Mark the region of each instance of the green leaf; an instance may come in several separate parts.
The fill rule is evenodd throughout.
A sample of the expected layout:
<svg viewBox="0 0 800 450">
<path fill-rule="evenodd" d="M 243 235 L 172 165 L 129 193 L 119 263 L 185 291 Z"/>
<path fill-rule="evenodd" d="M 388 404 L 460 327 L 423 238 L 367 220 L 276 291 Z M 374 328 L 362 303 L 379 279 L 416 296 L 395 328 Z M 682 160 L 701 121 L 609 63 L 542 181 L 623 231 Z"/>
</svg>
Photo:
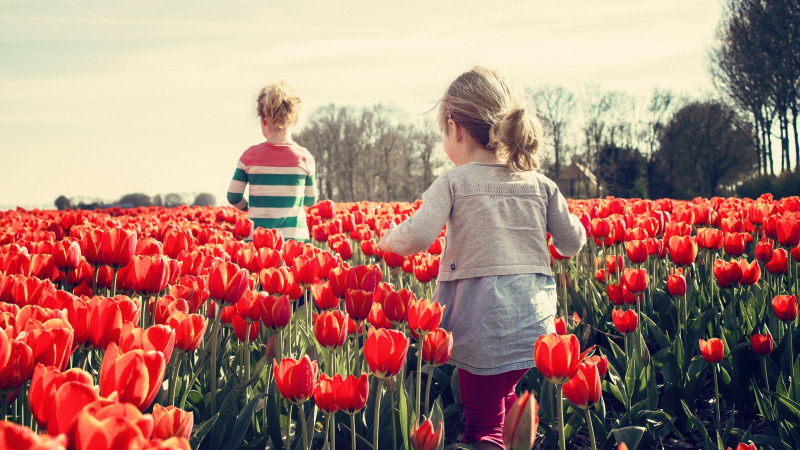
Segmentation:
<svg viewBox="0 0 800 450">
<path fill-rule="evenodd" d="M 198 448 L 207 434 L 214 426 L 220 414 L 217 414 L 212 417 L 206 421 L 202 423 L 194 433 L 190 439 L 190 444 L 192 448 Z"/>
<path fill-rule="evenodd" d="M 234 450 L 238 448 L 244 437 L 250 425 L 254 410 L 259 401 L 263 401 L 264 394 L 259 394 L 254 396 L 240 412 L 234 424 L 230 439 L 225 443 L 224 450 Z"/>
<path fill-rule="evenodd" d="M 688 406 L 684 400 L 681 400 L 681 404 L 689 422 L 691 426 L 699 431 L 704 439 L 705 443 L 708 448 L 714 447 L 710 439 L 707 431 L 700 420 L 693 414 Z"/>
<path fill-rule="evenodd" d="M 615 440 L 619 444 L 624 442 L 629 450 L 636 450 L 646 430 L 644 427 L 630 426 L 612 430 L 611 432 L 614 436 Z"/>
<path fill-rule="evenodd" d="M 649 335 L 655 340 L 658 345 L 659 349 L 669 348 L 671 344 L 669 339 L 663 331 L 658 327 L 654 321 L 643 312 L 642 311 L 642 316 L 648 325 L 648 330 L 651 334 Z"/>
<path fill-rule="evenodd" d="M 280 401 L 281 397 L 277 395 L 275 382 L 269 384 L 269 393 L 266 398 L 267 430 L 273 447 L 277 450 L 283 450 L 283 445 L 281 433 L 280 415 L 278 408 L 278 401 Z"/>
<path fill-rule="evenodd" d="M 401 432 L 403 439 L 403 446 L 404 450 L 409 450 L 409 443 L 410 423 L 409 421 L 411 413 L 409 410 L 408 396 L 404 385 L 398 386 L 399 396 L 399 416 Z"/>
<path fill-rule="evenodd" d="M 785 395 L 780 394 L 776 392 L 765 391 L 764 393 L 770 396 L 774 397 L 785 406 L 794 414 L 798 417 L 800 417 L 800 404 L 792 400 Z"/>
<path fill-rule="evenodd" d="M 750 440 L 755 444 L 759 446 L 768 446 L 774 450 L 783 449 L 788 450 L 792 450 L 793 447 L 785 442 L 774 436 L 771 435 L 761 434 L 751 436 Z"/>
</svg>

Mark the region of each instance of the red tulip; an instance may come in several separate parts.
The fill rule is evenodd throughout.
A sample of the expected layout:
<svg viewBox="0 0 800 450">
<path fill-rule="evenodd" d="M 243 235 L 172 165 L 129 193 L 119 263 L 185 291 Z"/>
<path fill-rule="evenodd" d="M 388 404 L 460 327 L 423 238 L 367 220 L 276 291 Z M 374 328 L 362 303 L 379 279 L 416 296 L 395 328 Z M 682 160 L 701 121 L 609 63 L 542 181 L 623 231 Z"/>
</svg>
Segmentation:
<svg viewBox="0 0 800 450">
<path fill-rule="evenodd" d="M 374 294 L 374 290 L 370 291 L 347 289 L 345 295 L 345 308 L 347 312 L 353 320 L 360 321 L 364 320 L 368 317 L 372 307 Z"/>
<path fill-rule="evenodd" d="M 369 390 L 368 378 L 366 373 L 362 373 L 358 378 L 353 375 L 349 375 L 344 380 L 338 373 L 334 378 L 334 383 L 335 389 L 334 394 L 337 407 L 342 411 L 351 415 L 360 411 L 366 406 Z"/>
<path fill-rule="evenodd" d="M 417 299 L 413 292 L 407 289 L 402 289 L 398 291 L 388 292 L 382 300 L 382 305 L 384 313 L 389 320 L 394 324 L 397 325 L 406 321 L 408 306 L 412 301 L 416 301 Z"/>
<path fill-rule="evenodd" d="M 162 241 L 164 254 L 166 254 L 169 258 L 176 259 L 184 251 L 191 251 L 194 243 L 193 237 L 190 232 L 178 230 L 174 228 L 170 228 L 164 232 Z"/>
<path fill-rule="evenodd" d="M 249 238 L 253 234 L 254 226 L 254 222 L 246 217 L 242 216 L 236 221 L 234 229 L 234 236 L 238 239 L 245 239 Z"/>
<path fill-rule="evenodd" d="M 765 265 L 765 270 L 772 274 L 777 275 L 786 274 L 788 271 L 788 255 L 785 249 L 780 248 L 774 250 L 770 259 Z"/>
<path fill-rule="evenodd" d="M 746 233 L 730 233 L 725 236 L 723 246 L 725 253 L 733 257 L 737 257 L 743 254 L 745 250 L 747 242 L 745 237 Z"/>
<path fill-rule="evenodd" d="M 75 449 L 80 450 L 104 450 L 142 448 L 150 438 L 153 430 L 153 418 L 149 415 L 140 415 L 130 404 L 110 402 L 101 400 L 86 406 L 76 417 L 75 430 Z"/>
<path fill-rule="evenodd" d="M 248 287 L 248 273 L 246 269 L 241 269 L 233 263 L 220 261 L 214 261 L 208 279 L 209 297 L 223 306 L 231 306 L 239 301 Z"/>
<path fill-rule="evenodd" d="M 314 335 L 320 345 L 327 350 L 331 350 L 343 346 L 347 338 L 348 316 L 344 313 L 338 310 L 332 311 L 323 311 L 318 315 L 314 321 L 313 328 Z"/>
<path fill-rule="evenodd" d="M 0 334 L 6 337 L 0 339 L 7 340 L 9 345 L 2 352 L 8 354 L 8 357 L 3 365 L 0 365 L 0 395 L 4 395 L 21 387 L 31 376 L 34 366 L 33 351 L 26 343 L 18 339 L 12 340 L 8 338 L 5 330 L 0 329 Z M 0 346 L 4 346 L 1 341 Z"/>
<path fill-rule="evenodd" d="M 325 373 L 321 373 L 315 386 L 313 395 L 316 406 L 326 413 L 329 414 L 334 413 L 340 410 L 336 403 L 335 392 L 337 382 L 341 384 L 341 375 L 337 374 L 332 378 Z"/>
<path fill-rule="evenodd" d="M 422 355 L 423 361 L 432 366 L 438 366 L 446 364 L 449 360 L 451 356 L 453 344 L 453 337 L 451 332 L 446 332 L 443 328 L 439 328 L 425 335 L 423 340 Z"/>
<path fill-rule="evenodd" d="M 27 334 L 26 342 L 33 352 L 34 364 L 41 363 L 47 366 L 52 366 L 61 370 L 65 368 L 73 351 L 74 330 L 67 320 L 56 318 L 52 318 L 43 322 L 33 319 L 28 321 L 23 329 Z"/>
<path fill-rule="evenodd" d="M 625 311 L 615 308 L 612 313 L 612 319 L 614 324 L 618 331 L 624 335 L 632 333 L 636 328 L 638 324 L 638 315 L 632 308 Z"/>
<path fill-rule="evenodd" d="M 686 280 L 682 272 L 682 268 L 678 268 L 674 273 L 669 275 L 667 279 L 667 283 L 668 291 L 671 296 L 678 296 L 686 294 L 687 287 Z"/>
<path fill-rule="evenodd" d="M 253 233 L 253 244 L 257 249 L 266 248 L 272 249 L 276 251 L 281 251 L 283 247 L 284 241 L 282 234 L 278 230 L 272 229 L 266 229 L 258 227 Z"/>
<path fill-rule="evenodd" d="M 600 376 L 602 377 L 606 375 L 608 370 L 608 357 L 605 355 L 594 355 L 586 358 L 587 361 L 592 361 L 597 366 Z"/>
<path fill-rule="evenodd" d="M 760 279 L 761 274 L 761 270 L 757 260 L 755 260 L 750 263 L 743 259 L 738 262 L 742 271 L 742 277 L 740 280 L 740 285 L 755 285 Z"/>
<path fill-rule="evenodd" d="M 109 396 L 113 391 L 118 391 L 120 401 L 131 403 L 142 411 L 146 410 L 153 402 L 163 380 L 166 363 L 163 352 L 155 351 L 133 350 L 123 353 L 117 345 L 112 342 L 107 347 L 100 370 L 100 388 L 102 395 Z"/>
<path fill-rule="evenodd" d="M 120 228 L 111 228 L 104 231 L 101 241 L 100 250 L 97 259 L 98 264 L 102 264 L 110 266 L 115 269 L 118 269 L 127 266 L 132 260 L 137 240 L 137 235 L 135 231 L 130 231 Z"/>
<path fill-rule="evenodd" d="M 99 398 L 93 390 L 93 380 L 91 375 L 82 369 L 74 368 L 63 373 L 54 367 L 47 367 L 41 364 L 36 364 L 32 374 L 28 402 L 34 417 L 42 428 L 46 428 L 51 434 L 55 435 L 68 430 L 59 424 L 68 425 L 75 413 L 85 405 Z M 71 390 L 73 386 L 69 383 L 82 384 L 89 388 L 89 396 L 80 395 L 81 388 L 77 388 L 70 399 L 69 404 L 59 403 L 55 401 L 63 386 L 65 390 Z M 68 420 L 58 420 L 56 416 L 65 413 Z M 64 394 L 60 394 L 60 398 L 64 398 Z"/>
<path fill-rule="evenodd" d="M 185 411 L 173 406 L 164 407 L 159 404 L 155 404 L 152 413 L 154 424 L 153 437 L 160 439 L 168 439 L 171 437 L 183 437 L 188 439 L 191 435 L 194 422 L 194 415 L 192 411 Z"/>
<path fill-rule="evenodd" d="M 769 333 L 765 334 L 753 334 L 751 337 L 751 347 L 753 351 L 756 355 L 763 356 L 767 355 L 771 353 L 773 349 L 773 340 L 771 335 Z"/>
<path fill-rule="evenodd" d="M 755 255 L 757 260 L 763 262 L 767 262 L 771 258 L 773 250 L 773 244 L 771 240 L 765 235 L 756 246 Z"/>
<path fill-rule="evenodd" d="M 259 308 L 260 318 L 266 327 L 275 330 L 281 330 L 287 326 L 291 318 L 292 310 L 290 299 L 288 295 L 274 296 L 262 291 L 257 294 L 256 298 L 256 302 Z"/>
<path fill-rule="evenodd" d="M 364 356 L 371 370 L 376 377 L 383 379 L 395 375 L 400 372 L 404 364 L 410 343 L 408 338 L 401 331 L 386 329 L 377 329 L 370 328 L 364 346 Z"/>
<path fill-rule="evenodd" d="M 162 256 L 135 256 L 133 260 L 135 291 L 144 295 L 150 295 L 158 293 L 166 287 L 169 280 L 169 260 Z"/>
<path fill-rule="evenodd" d="M 778 295 L 773 298 L 772 303 L 773 309 L 778 319 L 784 322 L 791 322 L 796 319 L 798 311 L 798 305 L 796 295 Z"/>
<path fill-rule="evenodd" d="M 754 443 L 751 440 L 749 444 L 741 443 L 739 443 L 736 448 L 736 450 L 758 450 Z M 728 446 L 727 450 L 731 450 L 730 446 L 729 448 Z"/>
<path fill-rule="evenodd" d="M 533 353 L 536 366 L 546 379 L 552 383 L 557 385 L 565 383 L 577 373 L 579 363 L 583 360 L 588 350 L 582 354 L 580 352 L 580 344 L 577 337 L 573 334 L 561 336 L 551 333 L 539 337 L 535 344 Z"/>
<path fill-rule="evenodd" d="M 694 239 L 690 236 L 671 236 L 668 241 L 668 246 L 670 258 L 676 265 L 683 266 L 687 266 L 692 264 L 697 256 L 698 246 Z"/>
<path fill-rule="evenodd" d="M 601 378 L 597 366 L 591 361 L 586 360 L 579 365 L 576 375 L 564 385 L 563 390 L 564 396 L 579 408 L 586 409 L 591 407 L 600 400 L 602 395 Z"/>
<path fill-rule="evenodd" d="M 372 307 L 368 316 L 367 321 L 369 324 L 376 328 L 391 328 L 392 324 L 385 315 L 379 302 L 373 302 Z"/>
<path fill-rule="evenodd" d="M 409 328 L 419 334 L 424 334 L 432 331 L 436 329 L 440 326 L 444 309 L 438 302 L 433 302 L 426 299 L 421 299 L 413 302 L 409 302 L 408 309 L 408 320 Z"/>
<path fill-rule="evenodd" d="M 67 436 L 62 434 L 55 437 L 44 435 L 39 435 L 29 428 L 4 420 L 0 420 L 0 448 L 4 449 L 25 450 L 64 450 L 67 445 Z"/>
<path fill-rule="evenodd" d="M 428 417 L 421 425 L 417 425 L 417 423 L 412 424 L 409 442 L 414 450 L 436 450 L 442 442 L 444 430 L 440 419 L 438 426 L 438 430 L 434 431 L 433 423 L 431 421 Z"/>
<path fill-rule="evenodd" d="M 624 270 L 621 280 L 628 290 L 635 295 L 643 293 L 647 288 L 649 281 L 649 277 L 645 269 L 634 269 L 628 268 Z"/>
<path fill-rule="evenodd" d="M 647 260 L 648 254 L 648 250 L 646 244 L 641 240 L 633 240 L 625 243 L 625 247 L 627 255 L 631 262 L 635 264 L 639 264 L 643 263 Z"/>
<path fill-rule="evenodd" d="M 724 356 L 724 343 L 718 338 L 712 338 L 707 341 L 699 338 L 699 345 L 703 358 L 710 363 L 715 364 L 721 361 Z"/>
<path fill-rule="evenodd" d="M 555 330 L 556 334 L 561 335 L 566 335 L 567 333 L 566 320 L 562 317 L 555 317 L 554 320 Z"/>
<path fill-rule="evenodd" d="M 607 219 L 597 218 L 591 219 L 591 227 L 592 235 L 597 239 L 601 241 L 605 240 L 611 234 L 612 228 L 610 221 Z"/>
<path fill-rule="evenodd" d="M 339 306 L 340 300 L 333 293 L 331 286 L 330 281 L 313 284 L 310 288 L 316 305 L 319 308 L 323 310 L 331 310 L 336 308 Z"/>
<path fill-rule="evenodd" d="M 175 344 L 176 338 L 176 334 L 175 330 L 166 325 L 159 324 L 151 326 L 146 329 L 140 328 L 134 324 L 125 323 L 120 338 L 119 349 L 123 354 L 132 350 L 157 351 L 163 353 L 165 361 L 169 361 L 171 357 Z"/>
<path fill-rule="evenodd" d="M 716 279 L 720 287 L 724 289 L 735 287 L 739 282 L 742 276 L 742 270 L 737 261 L 724 261 L 717 259 L 714 264 L 713 271 Z"/>
<path fill-rule="evenodd" d="M 800 221 L 793 217 L 783 217 L 778 219 L 776 229 L 776 237 L 779 244 L 788 247 L 792 247 L 800 244 Z"/>
<path fill-rule="evenodd" d="M 65 271 L 72 271 L 76 269 L 81 261 L 81 251 L 79 243 L 76 241 L 59 241 L 53 246 L 52 251 L 53 263 L 58 270 Z"/>
<path fill-rule="evenodd" d="M 539 420 L 538 413 L 539 407 L 533 394 L 529 391 L 524 391 L 517 399 L 506 415 L 503 432 L 503 437 L 504 443 L 507 449 L 529 449 L 533 447 L 537 433 Z"/>
<path fill-rule="evenodd" d="M 284 358 L 279 364 L 273 359 L 274 374 L 277 386 L 283 397 L 294 403 L 300 404 L 312 397 L 317 377 L 317 361 L 311 361 L 308 355 L 304 355 L 302 359 Z"/>
<path fill-rule="evenodd" d="M 175 348 L 185 352 L 192 352 L 196 350 L 202 341 L 204 333 L 207 327 L 207 322 L 206 318 L 198 314 L 187 314 L 180 312 L 173 312 L 167 320 L 167 324 L 176 331 L 175 342 Z"/>
</svg>

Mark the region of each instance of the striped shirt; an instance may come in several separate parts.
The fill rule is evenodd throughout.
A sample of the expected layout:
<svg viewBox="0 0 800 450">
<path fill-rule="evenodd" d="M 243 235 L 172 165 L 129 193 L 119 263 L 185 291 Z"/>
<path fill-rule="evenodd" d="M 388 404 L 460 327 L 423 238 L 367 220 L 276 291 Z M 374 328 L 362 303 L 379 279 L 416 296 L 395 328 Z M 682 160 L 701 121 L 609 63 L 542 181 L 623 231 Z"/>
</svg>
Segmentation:
<svg viewBox="0 0 800 450">
<path fill-rule="evenodd" d="M 309 235 L 304 207 L 313 206 L 317 200 L 317 192 L 315 178 L 315 164 L 313 156 L 304 148 L 294 143 L 278 144 L 265 142 L 251 147 L 244 152 L 239 160 L 227 193 L 228 202 L 239 209 L 248 211 L 248 216 L 254 223 L 254 228 L 277 229 L 282 233 L 283 237 L 303 241 L 309 241 Z M 248 201 L 244 197 L 244 190 L 249 183 Z"/>
</svg>

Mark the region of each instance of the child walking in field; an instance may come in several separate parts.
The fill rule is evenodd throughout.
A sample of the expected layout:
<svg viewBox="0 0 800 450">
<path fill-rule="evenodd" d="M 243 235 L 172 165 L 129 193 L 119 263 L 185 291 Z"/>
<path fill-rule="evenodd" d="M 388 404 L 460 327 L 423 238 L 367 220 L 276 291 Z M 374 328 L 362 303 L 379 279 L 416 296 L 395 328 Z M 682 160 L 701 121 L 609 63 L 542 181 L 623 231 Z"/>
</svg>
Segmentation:
<svg viewBox="0 0 800 450">
<path fill-rule="evenodd" d="M 451 363 L 458 367 L 459 384 L 466 425 L 465 440 L 478 448 L 504 448 L 502 432 L 505 414 L 516 400 L 515 388 L 518 382 L 534 364 L 532 353 L 535 341 L 540 335 L 554 332 L 554 319 L 556 312 L 556 285 L 552 276 L 547 238 L 548 231 L 559 254 L 574 256 L 586 242 L 585 231 L 577 217 L 570 215 L 565 199 L 554 182 L 537 172 L 544 137 L 541 123 L 528 103 L 503 77 L 486 68 L 476 67 L 453 80 L 439 103 L 438 118 L 446 154 L 456 167 L 441 174 L 422 196 L 423 204 L 414 215 L 383 236 L 379 244 L 382 250 L 408 255 L 427 249 L 446 224 L 445 242 L 434 298 L 445 307 L 441 326 L 453 333 L 454 342 Z"/>
<path fill-rule="evenodd" d="M 303 206 L 312 207 L 317 201 L 314 158 L 307 150 L 293 141 L 291 132 L 297 123 L 301 100 L 289 85 L 282 81 L 264 87 L 257 98 L 257 110 L 260 120 L 262 133 L 267 141 L 248 148 L 240 157 L 227 194 L 228 202 L 237 208 L 246 211 L 255 228 L 278 229 L 285 238 L 308 242 L 309 236 Z M 249 202 L 244 197 L 245 188 L 249 184 Z"/>
</svg>

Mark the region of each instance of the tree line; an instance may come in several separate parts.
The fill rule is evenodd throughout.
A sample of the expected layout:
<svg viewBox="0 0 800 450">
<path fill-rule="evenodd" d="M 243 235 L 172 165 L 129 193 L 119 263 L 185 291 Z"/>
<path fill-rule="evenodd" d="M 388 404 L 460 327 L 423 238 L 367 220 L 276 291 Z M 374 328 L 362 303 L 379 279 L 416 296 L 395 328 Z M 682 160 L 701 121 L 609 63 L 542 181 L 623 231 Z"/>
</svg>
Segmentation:
<svg viewBox="0 0 800 450">
<path fill-rule="evenodd" d="M 151 196 L 141 193 L 133 193 L 124 195 L 115 202 L 107 203 L 100 199 L 96 198 L 87 198 L 81 197 L 71 198 L 61 195 L 53 202 L 58 210 L 73 209 L 82 209 L 87 210 L 117 206 L 124 208 L 129 208 L 155 206 L 171 208 L 187 205 L 192 206 L 216 206 L 216 199 L 214 195 L 209 193 L 187 194 L 189 193 L 167 193 L 163 197 L 159 194 Z"/>
</svg>

